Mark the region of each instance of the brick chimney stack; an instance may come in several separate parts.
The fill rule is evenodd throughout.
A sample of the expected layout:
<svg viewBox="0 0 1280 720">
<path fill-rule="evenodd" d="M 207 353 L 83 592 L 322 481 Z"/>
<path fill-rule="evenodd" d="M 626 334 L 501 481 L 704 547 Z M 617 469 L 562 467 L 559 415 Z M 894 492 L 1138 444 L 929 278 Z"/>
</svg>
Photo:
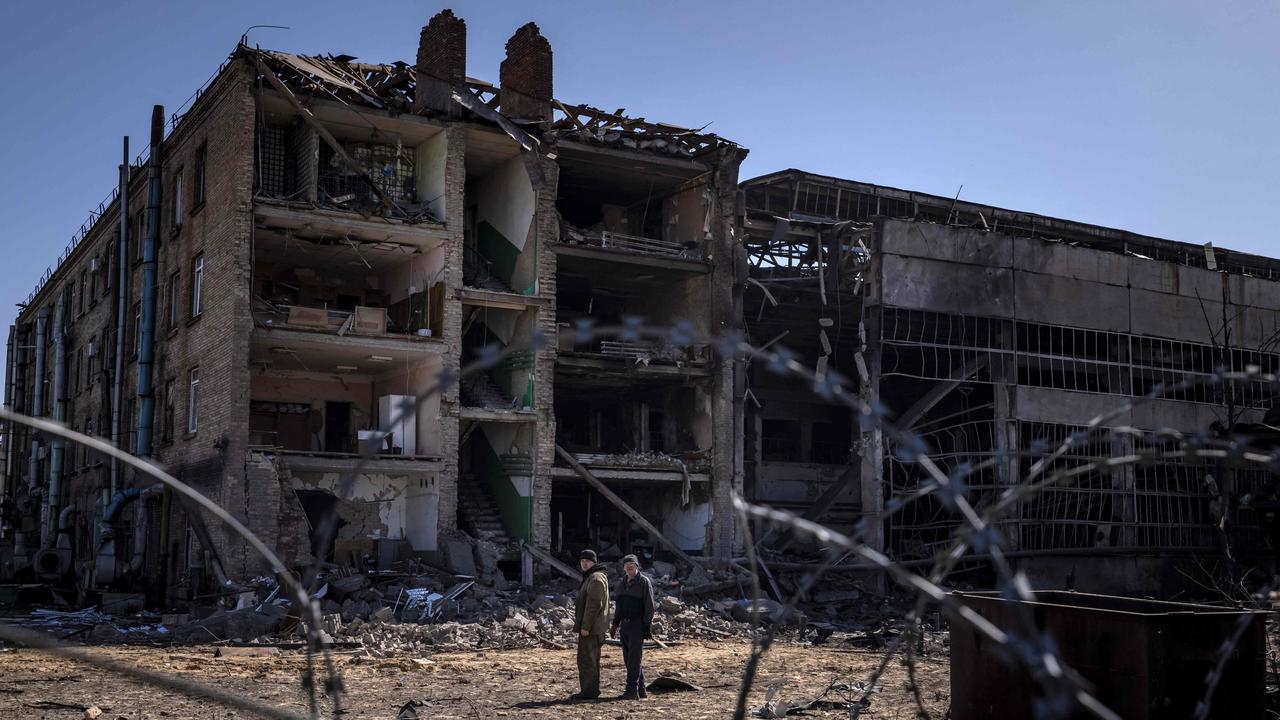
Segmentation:
<svg viewBox="0 0 1280 720">
<path fill-rule="evenodd" d="M 433 17 L 421 31 L 416 67 L 417 76 L 414 112 L 421 113 L 426 110 L 457 117 L 461 116 L 461 107 L 452 101 L 451 95 L 453 88 L 464 84 L 466 77 L 466 23 L 447 8 Z"/>
<path fill-rule="evenodd" d="M 541 34 L 537 25 L 531 22 L 518 29 L 506 44 L 506 57 L 500 65 L 500 107 L 502 112 L 509 117 L 522 119 L 550 121 L 552 95 L 552 52 L 550 44 Z"/>
</svg>

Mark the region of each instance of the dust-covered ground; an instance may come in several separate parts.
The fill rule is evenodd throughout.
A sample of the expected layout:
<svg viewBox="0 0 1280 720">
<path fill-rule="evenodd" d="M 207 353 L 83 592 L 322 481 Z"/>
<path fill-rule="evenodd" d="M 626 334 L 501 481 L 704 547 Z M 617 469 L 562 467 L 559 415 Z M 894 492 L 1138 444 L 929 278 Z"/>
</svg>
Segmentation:
<svg viewBox="0 0 1280 720">
<path fill-rule="evenodd" d="M 567 699 L 578 690 L 574 650 L 549 649 L 487 650 L 375 659 L 361 657 L 361 651 L 334 651 L 347 687 L 347 717 L 393 720 L 407 700 L 423 701 L 417 711 L 420 718 L 623 718 L 634 717 L 725 718 L 731 716 L 741 675 L 752 646 L 745 640 L 726 640 L 722 642 L 688 641 L 670 648 L 646 650 L 646 672 L 650 681 L 665 672 L 704 687 L 703 691 L 651 694 L 646 700 L 579 702 Z M 217 719 L 254 717 L 203 698 L 186 697 L 41 651 L 12 649 L 0 653 L 0 718 L 79 720 L 88 706 L 100 706 L 103 720 L 163 718 Z M 265 656 L 231 654 L 216 658 L 214 646 L 167 648 L 98 646 L 88 651 L 139 667 L 168 672 L 305 714 L 307 704 L 299 681 L 306 662 L 300 650 Z M 774 646 L 763 662 L 749 704 L 762 706 L 768 687 L 777 687 L 775 698 L 799 703 L 816 697 L 834 683 L 852 684 L 865 680 L 882 656 L 878 652 L 831 645 L 779 645 Z M 908 688 L 906 668 L 896 661 L 888 669 L 862 718 L 914 718 L 917 708 Z M 948 665 L 945 656 L 918 659 L 915 670 L 924 706 L 933 718 L 943 717 L 948 705 Z M 610 698 L 621 692 L 625 675 L 618 647 L 605 646 L 602 663 L 603 697 Z M 807 710 L 801 717 L 833 718 L 849 716 L 846 709 Z M 839 691 L 826 694 L 828 700 L 843 701 Z"/>
</svg>

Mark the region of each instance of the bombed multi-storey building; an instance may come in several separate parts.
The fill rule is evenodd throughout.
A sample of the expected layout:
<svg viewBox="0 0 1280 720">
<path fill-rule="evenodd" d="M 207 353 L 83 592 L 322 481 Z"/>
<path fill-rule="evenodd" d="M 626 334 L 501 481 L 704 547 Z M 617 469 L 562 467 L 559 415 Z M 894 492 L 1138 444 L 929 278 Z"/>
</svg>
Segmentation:
<svg viewBox="0 0 1280 720">
<path fill-rule="evenodd" d="M 508 577 L 533 578 L 532 558 L 593 546 L 604 552 L 730 558 L 742 548 L 732 502 L 735 493 L 847 530 L 904 562 L 929 562 L 958 524 L 943 500 L 922 491 L 922 471 L 873 423 L 859 422 L 849 396 L 883 408 L 948 470 L 972 467 L 963 483 L 976 503 L 1012 486 L 1052 446 L 1125 400 L 1220 367 L 1277 369 L 1280 261 L 790 170 L 738 183 L 746 149 L 714 135 L 555 99 L 550 44 L 531 23 L 509 39 L 495 85 L 466 77 L 466 23 L 446 10 L 423 26 L 414 63 L 369 64 L 345 55 L 306 56 L 238 45 L 207 86 L 171 117 L 156 107 L 149 149 L 122 164 L 120 191 L 100 206 L 22 307 L 9 339 L 6 405 L 104 439 L 163 468 L 236 516 L 290 565 L 387 563 L 407 556 L 446 557 L 462 535 L 491 542 Z M 268 569 L 238 537 L 144 475 L 75 443 L 16 424 L 5 426 L 0 513 L 0 575 L 147 592 L 157 604 L 175 604 Z M 1262 485 L 1260 476 L 1189 460 L 1084 473 L 1019 505 L 1001 524 L 1012 557 L 1042 582 L 1058 588 L 1084 558 L 1096 558 L 1080 588 L 1145 589 L 1166 583 L 1181 561 L 1219 548 L 1221 496 Z M 1191 387 L 1108 419 L 1108 426 L 1191 431 L 1261 421 L 1274 399 L 1264 383 Z M 1150 433 L 1121 433 L 1075 446 L 1059 465 L 1162 442 Z M 1257 504 L 1229 511 L 1234 546 L 1261 548 L 1267 512 Z M 781 356 L 770 362 L 723 353 L 737 337 Z M 761 527 L 760 544 L 797 547 L 797 538 Z M 321 520 L 337 515 L 334 537 Z"/>
<path fill-rule="evenodd" d="M 713 135 L 560 101 L 552 91 L 552 48 L 532 22 L 509 38 L 497 86 L 466 77 L 466 22 L 445 10 L 422 28 L 416 63 L 368 64 L 347 56 L 305 56 L 238 46 L 207 86 L 170 119 L 156 107 L 150 148 L 122 170 L 122 190 L 99 210 L 21 309 L 9 343 L 8 406 L 105 439 L 160 466 L 231 512 L 289 563 L 436 554 L 456 530 L 496 543 L 509 573 L 522 573 L 518 542 L 546 548 L 591 544 L 639 550 L 650 542 L 632 521 L 641 516 L 688 552 L 727 555 L 732 539 L 732 441 L 732 364 L 715 358 L 705 345 L 662 347 L 629 336 L 568 331 L 578 322 L 617 326 L 632 315 L 681 323 L 697 337 L 713 337 L 732 324 L 734 201 L 742 149 Z M 78 579 L 82 587 L 148 589 L 158 601 L 177 601 L 267 569 L 245 544 L 218 523 L 193 522 L 193 508 L 149 479 L 82 446 L 14 424 L 5 430 L 4 575 Z M 321 547 L 320 517 L 337 510 L 337 538 Z M 609 486 L 620 504 L 605 502 L 583 476 Z M 453 381 L 478 360 L 483 369 Z"/>
</svg>

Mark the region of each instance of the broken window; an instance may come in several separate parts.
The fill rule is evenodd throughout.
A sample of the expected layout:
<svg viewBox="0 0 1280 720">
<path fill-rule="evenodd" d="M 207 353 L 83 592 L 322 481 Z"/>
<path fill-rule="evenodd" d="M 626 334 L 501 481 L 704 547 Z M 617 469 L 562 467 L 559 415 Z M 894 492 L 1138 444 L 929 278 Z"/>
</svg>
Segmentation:
<svg viewBox="0 0 1280 720">
<path fill-rule="evenodd" d="M 88 274 L 87 269 L 80 272 L 80 286 L 81 290 L 78 307 L 78 314 L 83 314 L 86 309 L 86 297 L 90 295 L 90 291 L 88 281 Z"/>
<path fill-rule="evenodd" d="M 105 275 L 103 286 L 103 297 L 109 294 L 114 284 L 113 273 L 111 270 L 114 265 L 115 251 L 115 243 L 113 242 L 108 244 L 106 252 L 102 264 L 102 270 Z"/>
<path fill-rule="evenodd" d="M 173 225 L 176 229 L 182 225 L 183 206 L 183 178 L 184 168 L 179 167 L 175 173 L 173 184 Z"/>
<path fill-rule="evenodd" d="M 97 358 L 100 352 L 97 336 L 92 336 L 89 341 L 87 351 L 88 358 L 85 369 L 86 376 L 85 380 L 86 387 L 91 387 L 94 381 L 95 368 L 97 363 Z"/>
<path fill-rule="evenodd" d="M 194 367 L 189 370 L 188 378 L 189 388 L 189 393 L 187 413 L 187 432 L 193 434 L 197 432 L 198 426 L 198 405 L 200 376 L 198 367 Z"/>
<path fill-rule="evenodd" d="M 204 259 L 202 253 L 195 257 L 193 264 L 192 274 L 191 317 L 197 317 L 201 314 L 202 308 L 202 291 L 204 267 Z"/>
<path fill-rule="evenodd" d="M 814 422 L 811 427 L 810 456 L 810 462 L 824 464 L 846 464 L 850 459 L 850 453 L 852 441 L 851 428 L 848 423 L 830 422 Z"/>
<path fill-rule="evenodd" d="M 204 204 L 206 197 L 207 144 L 202 144 L 196 152 L 193 200 L 194 206 L 196 209 Z"/>
<path fill-rule="evenodd" d="M 763 419 L 761 432 L 763 461 L 796 462 L 800 461 L 800 425 L 798 421 L 786 419 Z"/>
<path fill-rule="evenodd" d="M 163 412 L 161 433 L 164 441 L 171 441 L 173 437 L 174 426 L 175 422 L 176 400 L 174 389 L 175 382 L 172 378 L 165 382 L 163 393 Z"/>
<path fill-rule="evenodd" d="M 390 199 L 399 204 L 412 204 L 416 202 L 416 183 L 414 165 L 409 154 L 401 146 L 364 143 L 347 143 L 343 147 L 360 172 L 353 170 L 326 144 L 320 145 L 319 170 L 319 190 L 323 201 L 337 205 L 358 204 L 369 204 L 378 202 L 369 185 L 370 180 Z"/>
<path fill-rule="evenodd" d="M 135 262 L 140 263 L 145 260 L 145 223 L 146 213 L 145 209 L 140 211 L 135 215 L 130 239 L 134 252 Z"/>
</svg>

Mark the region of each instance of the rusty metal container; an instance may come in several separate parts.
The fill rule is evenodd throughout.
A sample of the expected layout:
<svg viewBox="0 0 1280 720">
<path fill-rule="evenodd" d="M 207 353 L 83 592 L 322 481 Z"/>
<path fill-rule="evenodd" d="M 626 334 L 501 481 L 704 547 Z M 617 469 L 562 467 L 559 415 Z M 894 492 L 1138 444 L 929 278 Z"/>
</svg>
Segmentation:
<svg viewBox="0 0 1280 720">
<path fill-rule="evenodd" d="M 1007 601 L 997 592 L 955 592 L 951 596 L 1003 629 L 1018 629 L 1019 604 L 1030 610 L 1039 629 L 1053 636 L 1061 659 L 1093 685 L 1093 695 L 1126 720 L 1188 720 L 1204 692 L 1206 678 L 1224 641 L 1235 631 L 1242 615 L 1249 615 L 1249 624 L 1227 664 L 1213 699 L 1211 718 L 1232 719 L 1263 718 L 1265 697 L 1265 614 L 1216 607 L 1060 591 L 1038 591 L 1033 602 Z M 1009 663 L 991 642 L 967 625 L 953 621 L 951 633 L 951 691 L 953 720 L 992 720 L 1032 718 L 1035 687 L 1027 671 Z"/>
</svg>

